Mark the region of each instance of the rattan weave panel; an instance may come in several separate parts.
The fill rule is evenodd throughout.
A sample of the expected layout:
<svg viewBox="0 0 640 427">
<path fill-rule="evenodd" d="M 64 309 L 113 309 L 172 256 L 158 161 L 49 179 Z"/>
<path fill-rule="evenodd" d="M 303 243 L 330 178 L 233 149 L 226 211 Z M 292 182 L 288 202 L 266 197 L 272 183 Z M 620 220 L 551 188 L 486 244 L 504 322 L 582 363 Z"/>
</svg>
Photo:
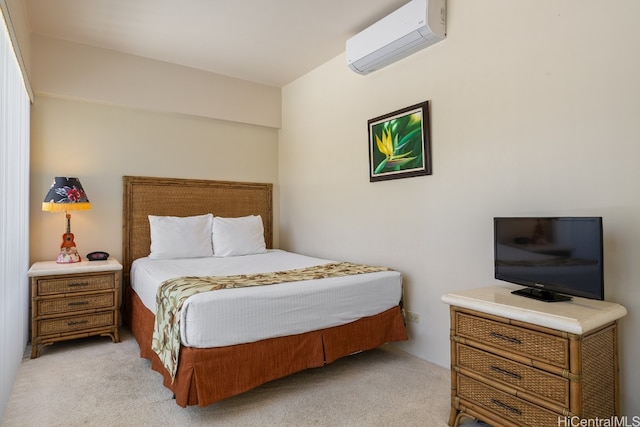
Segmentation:
<svg viewBox="0 0 640 427">
<path fill-rule="evenodd" d="M 615 330 L 612 326 L 585 338 L 582 344 L 583 376 L 583 389 L 582 404 L 585 418 L 609 418 L 615 411 L 615 401 L 616 375 L 617 377 L 615 358 L 616 360 Z"/>
<path fill-rule="evenodd" d="M 482 343 L 490 344 L 496 347 L 515 352 L 523 356 L 539 360 L 564 368 L 568 368 L 568 342 L 566 338 L 553 336 L 522 328 L 462 313 L 457 313 L 457 323 L 456 328 L 458 335 L 472 339 Z"/>
<path fill-rule="evenodd" d="M 89 276 L 85 275 L 73 276 L 68 276 L 50 279 L 38 279 L 38 286 L 39 288 L 38 293 L 39 296 L 54 294 L 77 292 L 97 290 L 107 289 L 111 289 L 115 287 L 114 274 L 105 274 L 103 275 L 97 275 Z"/>
<path fill-rule="evenodd" d="M 486 409 L 506 419 L 508 419 L 525 426 L 538 427 L 549 427 L 558 425 L 558 414 L 552 412 L 523 400 L 505 393 L 462 375 L 457 375 L 459 396 L 481 406 Z"/>
<path fill-rule="evenodd" d="M 476 372 L 484 376 L 521 389 L 530 394 L 553 401 L 564 407 L 568 407 L 569 385 L 568 379 L 528 366 L 464 345 L 457 344 L 457 365 Z"/>
<path fill-rule="evenodd" d="M 85 295 L 62 298 L 56 298 L 42 299 L 38 301 L 38 313 L 43 316 L 68 312 L 75 311 L 93 310 L 103 308 L 116 307 L 115 292 L 106 292 L 101 294 Z"/>
<path fill-rule="evenodd" d="M 54 334 L 61 334 L 81 330 L 110 326 L 114 326 L 114 311 L 110 311 L 108 312 L 77 316 L 43 320 L 39 322 L 40 335 L 43 336 Z"/>
</svg>

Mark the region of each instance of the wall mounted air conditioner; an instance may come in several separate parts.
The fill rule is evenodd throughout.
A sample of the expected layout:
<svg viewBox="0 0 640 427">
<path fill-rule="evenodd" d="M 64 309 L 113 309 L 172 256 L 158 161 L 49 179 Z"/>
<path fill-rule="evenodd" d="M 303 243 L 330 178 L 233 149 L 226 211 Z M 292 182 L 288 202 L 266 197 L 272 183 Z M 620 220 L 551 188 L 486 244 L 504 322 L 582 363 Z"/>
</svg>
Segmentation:
<svg viewBox="0 0 640 427">
<path fill-rule="evenodd" d="M 446 0 L 412 0 L 384 18 L 347 40 L 346 45 L 347 64 L 354 71 L 361 74 L 368 74 L 444 39 L 446 35 Z"/>
</svg>

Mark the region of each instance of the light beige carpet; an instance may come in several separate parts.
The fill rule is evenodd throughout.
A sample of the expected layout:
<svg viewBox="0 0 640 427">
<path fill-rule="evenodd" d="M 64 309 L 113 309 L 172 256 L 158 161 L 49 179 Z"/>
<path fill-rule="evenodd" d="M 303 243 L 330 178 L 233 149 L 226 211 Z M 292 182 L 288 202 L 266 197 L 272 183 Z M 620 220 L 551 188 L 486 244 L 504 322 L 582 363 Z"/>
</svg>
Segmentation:
<svg viewBox="0 0 640 427">
<path fill-rule="evenodd" d="M 44 348 L 39 359 L 29 359 L 30 347 L 25 353 L 11 397 L 2 417 L 2 426 L 196 426 L 200 425 L 221 426 L 446 426 L 449 417 L 450 375 L 449 370 L 427 362 L 389 346 L 344 358 L 322 368 L 308 370 L 267 384 L 246 393 L 203 408 L 195 407 L 181 408 L 173 401 L 171 392 L 163 386 L 160 375 L 151 370 L 148 360 L 139 358 L 139 349 L 130 332 L 125 329 L 121 334 L 122 342 L 114 345 L 109 338 L 97 337 L 59 343 Z M 466 421 L 465 426 L 476 425 Z"/>
</svg>

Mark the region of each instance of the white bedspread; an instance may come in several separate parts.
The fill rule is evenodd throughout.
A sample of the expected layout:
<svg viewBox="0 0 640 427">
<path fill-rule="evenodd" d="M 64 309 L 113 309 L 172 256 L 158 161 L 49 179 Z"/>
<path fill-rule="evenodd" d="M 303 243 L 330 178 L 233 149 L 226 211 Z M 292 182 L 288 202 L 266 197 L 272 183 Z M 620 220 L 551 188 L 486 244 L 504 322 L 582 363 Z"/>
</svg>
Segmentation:
<svg viewBox="0 0 640 427">
<path fill-rule="evenodd" d="M 194 295 L 185 302 L 180 317 L 181 339 L 183 345 L 201 348 L 225 346 L 257 341 L 263 339 L 302 333 L 352 322 L 360 318 L 377 314 L 398 305 L 402 295 L 402 276 L 396 270 L 352 276 L 234 289 L 226 289 Z M 216 257 L 162 260 L 143 258 L 134 261 L 131 271 L 131 285 L 146 307 L 155 313 L 156 295 L 157 289 L 162 282 L 171 278 L 183 276 L 215 276 L 260 273 L 302 268 L 334 262 L 278 250 L 271 250 L 263 254 L 221 258 Z"/>
</svg>

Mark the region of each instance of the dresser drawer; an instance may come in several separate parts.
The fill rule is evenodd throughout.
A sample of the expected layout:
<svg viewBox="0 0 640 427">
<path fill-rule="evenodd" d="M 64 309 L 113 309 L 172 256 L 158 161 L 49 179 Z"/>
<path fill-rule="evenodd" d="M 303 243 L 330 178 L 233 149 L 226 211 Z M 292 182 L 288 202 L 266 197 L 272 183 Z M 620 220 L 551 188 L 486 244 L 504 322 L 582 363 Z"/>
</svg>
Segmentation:
<svg viewBox="0 0 640 427">
<path fill-rule="evenodd" d="M 492 412 L 500 417 L 522 425 L 533 427 L 546 427 L 558 425 L 559 415 L 555 413 L 526 401 L 502 392 L 480 382 L 467 377 L 463 375 L 457 375 L 457 390 L 460 398 L 466 400 L 471 404 Z"/>
<path fill-rule="evenodd" d="M 37 283 L 39 296 L 54 294 L 78 292 L 99 290 L 112 289 L 115 287 L 115 281 L 114 274 L 103 274 L 99 275 L 85 275 L 60 277 L 48 279 L 39 279 Z"/>
<path fill-rule="evenodd" d="M 38 333 L 43 336 L 55 334 L 62 334 L 97 328 L 114 326 L 115 322 L 115 311 L 107 311 L 107 312 L 84 315 L 60 318 L 41 320 L 37 322 Z"/>
<path fill-rule="evenodd" d="M 457 366 L 520 389 L 532 395 L 549 400 L 563 407 L 568 407 L 569 385 L 568 379 L 528 366 L 461 344 L 457 344 L 456 361 Z"/>
<path fill-rule="evenodd" d="M 115 292 L 108 291 L 106 292 L 87 295 L 72 296 L 60 298 L 54 298 L 38 299 L 37 304 L 38 316 L 44 316 L 72 312 L 110 308 L 114 308 L 116 304 L 115 297 Z"/>
<path fill-rule="evenodd" d="M 569 353 L 568 339 L 559 336 L 555 336 L 475 316 L 458 312 L 455 317 L 457 335 L 482 343 L 486 344 L 515 353 L 525 357 L 542 361 L 559 367 L 568 369 Z"/>
</svg>

